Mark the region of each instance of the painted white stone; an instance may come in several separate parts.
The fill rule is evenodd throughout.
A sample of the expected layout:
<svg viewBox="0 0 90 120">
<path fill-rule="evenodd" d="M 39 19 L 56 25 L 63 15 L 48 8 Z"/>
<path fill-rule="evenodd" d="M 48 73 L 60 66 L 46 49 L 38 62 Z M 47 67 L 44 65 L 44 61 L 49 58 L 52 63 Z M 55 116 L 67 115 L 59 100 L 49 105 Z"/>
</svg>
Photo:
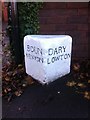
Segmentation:
<svg viewBox="0 0 90 120">
<path fill-rule="evenodd" d="M 66 35 L 28 35 L 24 37 L 24 49 L 25 63 L 26 73 L 43 84 L 51 82 L 69 73 L 70 73 L 71 56 L 72 44 L 72 38 L 70 36 Z"/>
</svg>

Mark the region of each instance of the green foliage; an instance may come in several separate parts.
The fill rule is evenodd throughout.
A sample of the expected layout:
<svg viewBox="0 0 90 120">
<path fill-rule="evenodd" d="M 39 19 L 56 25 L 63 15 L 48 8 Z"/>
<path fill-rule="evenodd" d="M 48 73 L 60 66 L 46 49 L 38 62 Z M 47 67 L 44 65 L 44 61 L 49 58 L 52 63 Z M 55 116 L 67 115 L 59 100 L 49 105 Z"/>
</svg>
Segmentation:
<svg viewBox="0 0 90 120">
<path fill-rule="evenodd" d="M 40 9 L 41 7 L 42 9 L 42 4 L 44 3 L 38 2 L 27 2 L 23 3 L 25 2 L 22 2 L 18 3 L 18 8 L 19 16 L 19 20 L 20 34 L 20 38 L 23 38 L 25 35 L 30 34 L 38 34 L 39 26 L 38 14 Z"/>
</svg>

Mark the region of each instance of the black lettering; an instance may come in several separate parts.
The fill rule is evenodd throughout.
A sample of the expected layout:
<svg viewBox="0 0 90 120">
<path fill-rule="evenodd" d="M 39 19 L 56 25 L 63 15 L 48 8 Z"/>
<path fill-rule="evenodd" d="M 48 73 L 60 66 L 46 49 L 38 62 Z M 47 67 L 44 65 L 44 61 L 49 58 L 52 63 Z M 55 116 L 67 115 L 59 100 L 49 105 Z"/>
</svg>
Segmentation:
<svg viewBox="0 0 90 120">
<path fill-rule="evenodd" d="M 55 57 L 51 57 L 53 58 L 51 60 L 53 64 L 55 61 Z"/>
<path fill-rule="evenodd" d="M 55 48 L 54 52 L 54 56 L 56 54 L 58 54 L 57 48 Z"/>
<path fill-rule="evenodd" d="M 50 61 L 48 57 L 47 60 L 47 64 L 50 64 Z"/>
<path fill-rule="evenodd" d="M 63 46 L 64 53 L 66 50 L 66 46 Z"/>
<path fill-rule="evenodd" d="M 42 56 L 42 49 L 38 48 L 37 49 L 37 53 L 35 54 L 41 54 Z"/>
<path fill-rule="evenodd" d="M 30 51 L 33 52 L 35 51 L 35 47 L 31 46 L 30 47 Z"/>
<path fill-rule="evenodd" d="M 66 53 L 64 56 L 64 59 L 67 59 L 68 57 Z"/>
<path fill-rule="evenodd" d="M 39 62 L 40 62 L 40 58 L 38 57 L 36 57 L 36 61 Z"/>
<path fill-rule="evenodd" d="M 48 50 L 48 55 L 52 55 L 53 54 L 53 50 L 54 49 L 50 48 Z"/>
<path fill-rule="evenodd" d="M 42 59 L 41 57 L 40 59 L 43 64 L 44 60 L 43 57 Z"/>
<path fill-rule="evenodd" d="M 57 58 L 56 56 L 56 61 L 60 59 L 60 56 L 58 56 Z"/>
<path fill-rule="evenodd" d="M 68 57 L 70 58 L 71 56 L 72 55 L 68 53 Z"/>
<path fill-rule="evenodd" d="M 63 59 L 62 60 L 63 53 L 62 55 L 60 55 L 62 61 Z"/>
<path fill-rule="evenodd" d="M 37 57 L 35 56 L 33 56 L 36 61 Z"/>
<path fill-rule="evenodd" d="M 27 46 L 27 50 L 29 53 L 30 49 L 30 46 L 28 44 Z"/>
<path fill-rule="evenodd" d="M 62 53 L 62 47 L 60 45 L 58 48 L 58 53 Z"/>
</svg>

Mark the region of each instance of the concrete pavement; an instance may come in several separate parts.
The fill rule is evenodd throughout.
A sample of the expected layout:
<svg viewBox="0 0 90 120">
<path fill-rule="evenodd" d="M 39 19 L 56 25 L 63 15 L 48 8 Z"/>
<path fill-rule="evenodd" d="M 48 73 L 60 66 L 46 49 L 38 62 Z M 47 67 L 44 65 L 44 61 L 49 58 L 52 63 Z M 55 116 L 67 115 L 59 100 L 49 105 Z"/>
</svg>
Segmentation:
<svg viewBox="0 0 90 120">
<path fill-rule="evenodd" d="M 66 82 L 72 77 L 69 75 L 66 76 L 57 80 L 53 82 L 48 85 L 41 86 L 43 85 L 39 84 L 35 84 L 27 87 L 25 91 L 22 96 L 16 98 L 9 103 L 7 101 L 3 100 L 2 105 L 3 114 L 3 118 L 88 118 L 89 116 L 89 111 L 88 104 L 89 106 L 88 100 L 82 97 L 82 95 L 75 93 L 75 91 L 71 88 L 66 86 Z"/>
</svg>

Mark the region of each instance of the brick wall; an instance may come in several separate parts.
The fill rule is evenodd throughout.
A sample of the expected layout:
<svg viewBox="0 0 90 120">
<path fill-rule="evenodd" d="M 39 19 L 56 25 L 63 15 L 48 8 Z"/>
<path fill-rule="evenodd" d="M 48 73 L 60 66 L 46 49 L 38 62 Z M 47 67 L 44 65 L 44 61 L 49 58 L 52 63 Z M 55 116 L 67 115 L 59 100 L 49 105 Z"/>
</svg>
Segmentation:
<svg viewBox="0 0 90 120">
<path fill-rule="evenodd" d="M 45 4 L 44 2 L 43 8 L 40 10 L 39 15 L 40 27 L 39 34 L 67 34 L 72 36 L 73 40 L 73 58 L 88 58 L 88 32 L 88 14 L 88 3 L 84 2 L 85 3 L 81 2 L 71 3 L 70 2 L 66 3 L 60 2 L 46 2 Z"/>
<path fill-rule="evenodd" d="M 2 19 L 4 22 L 8 22 L 8 4 L 6 2 L 6 5 L 3 1 L 2 3 Z"/>
</svg>

